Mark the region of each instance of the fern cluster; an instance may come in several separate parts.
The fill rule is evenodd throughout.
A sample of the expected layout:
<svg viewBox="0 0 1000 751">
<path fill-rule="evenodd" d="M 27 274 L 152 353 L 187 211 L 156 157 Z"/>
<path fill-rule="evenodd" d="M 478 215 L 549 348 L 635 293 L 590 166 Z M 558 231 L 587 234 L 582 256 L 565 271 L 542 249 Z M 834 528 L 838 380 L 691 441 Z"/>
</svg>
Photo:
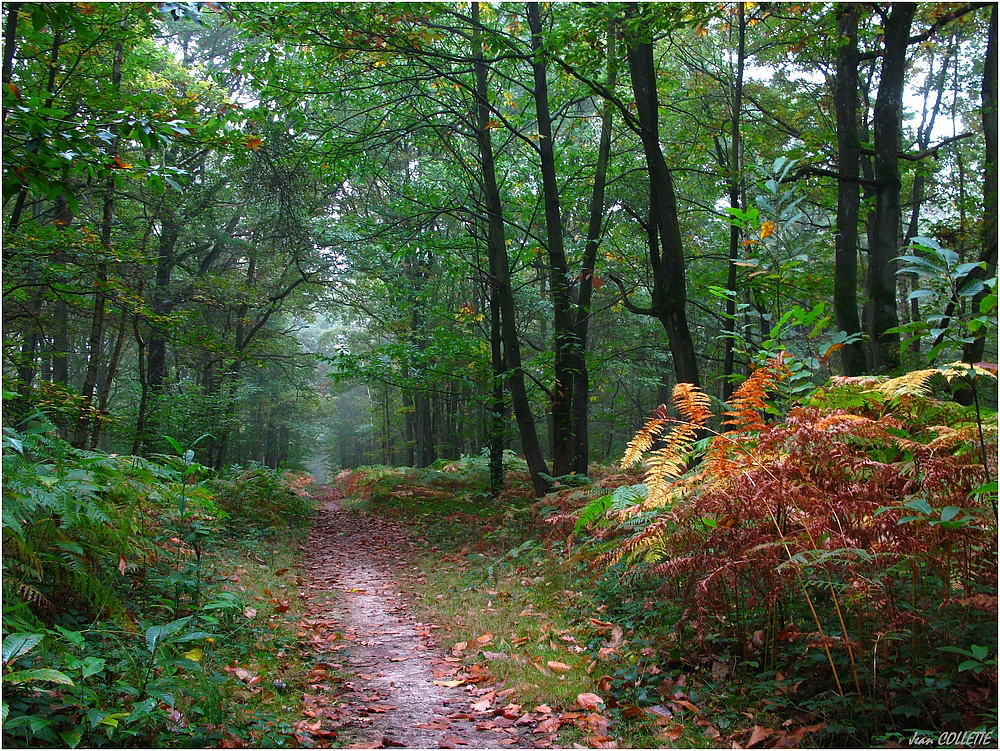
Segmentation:
<svg viewBox="0 0 1000 751">
<path fill-rule="evenodd" d="M 674 390 L 675 407 L 683 419 L 674 419 L 662 405 L 631 442 L 623 464 L 645 459 L 648 497 L 622 511 L 622 518 L 643 519 L 638 530 L 600 560 L 604 566 L 621 560 L 650 562 L 646 570 L 661 581 L 663 594 L 683 604 L 684 616 L 676 628 L 689 627 L 697 640 L 722 631 L 744 657 L 763 648 L 772 660 L 792 627 L 822 649 L 847 651 L 859 691 L 867 674 L 855 657 L 860 653 L 870 661 L 875 644 L 881 641 L 880 661 L 904 660 L 902 645 L 928 651 L 932 621 L 944 613 L 964 624 L 988 623 L 995 617 L 997 577 L 995 554 L 996 518 L 984 493 L 997 457 L 996 425 L 981 426 L 971 411 L 932 400 L 928 384 L 941 370 L 920 371 L 895 379 L 839 380 L 780 417 L 770 396 L 788 374 L 779 357 L 753 373 L 735 393 L 724 415 L 725 432 L 713 435 L 698 463 L 689 470 L 693 440 L 708 422 L 707 397 L 688 385 Z"/>
</svg>

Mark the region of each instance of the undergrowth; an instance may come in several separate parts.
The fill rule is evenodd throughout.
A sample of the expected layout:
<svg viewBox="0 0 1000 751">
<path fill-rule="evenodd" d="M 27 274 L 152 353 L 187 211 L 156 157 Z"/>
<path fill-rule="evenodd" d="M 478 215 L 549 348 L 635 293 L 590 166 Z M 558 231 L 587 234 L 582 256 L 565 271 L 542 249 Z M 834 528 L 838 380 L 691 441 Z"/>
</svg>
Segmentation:
<svg viewBox="0 0 1000 751">
<path fill-rule="evenodd" d="M 295 575 L 301 554 L 296 543 L 310 509 L 301 478 L 259 466 L 216 474 L 194 462 L 192 451 L 147 459 L 74 450 L 60 438 L 45 417 L 37 414 L 26 428 L 4 431 L 3 522 L 3 747 L 279 747 L 297 744 L 293 723 L 298 702 L 288 698 L 301 681 L 295 626 L 300 611 Z"/>
</svg>

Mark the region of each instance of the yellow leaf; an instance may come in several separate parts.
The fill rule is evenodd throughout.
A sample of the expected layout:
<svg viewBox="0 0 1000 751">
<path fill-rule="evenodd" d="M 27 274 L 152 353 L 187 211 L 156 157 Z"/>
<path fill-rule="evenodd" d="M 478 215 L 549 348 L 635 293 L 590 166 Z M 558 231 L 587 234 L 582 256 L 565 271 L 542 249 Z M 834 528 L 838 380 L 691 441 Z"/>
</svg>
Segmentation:
<svg viewBox="0 0 1000 751">
<path fill-rule="evenodd" d="M 203 650 L 199 648 L 195 648 L 184 653 L 184 657 L 191 660 L 195 662 L 200 662 L 203 657 Z"/>
</svg>

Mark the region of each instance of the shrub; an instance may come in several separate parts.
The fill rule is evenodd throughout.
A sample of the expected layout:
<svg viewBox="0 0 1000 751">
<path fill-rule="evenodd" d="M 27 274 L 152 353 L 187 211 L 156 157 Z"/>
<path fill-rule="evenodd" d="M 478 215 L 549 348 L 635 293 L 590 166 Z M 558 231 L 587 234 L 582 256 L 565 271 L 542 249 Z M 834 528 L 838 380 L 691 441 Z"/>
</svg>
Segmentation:
<svg viewBox="0 0 1000 751">
<path fill-rule="evenodd" d="M 243 519 L 253 519 L 266 526 L 299 526 L 308 522 L 313 510 L 313 503 L 304 488 L 312 481 L 307 476 L 291 473 L 254 463 L 248 467 L 232 467 L 212 478 L 209 485 L 217 498 L 221 508 L 231 515 Z"/>
</svg>

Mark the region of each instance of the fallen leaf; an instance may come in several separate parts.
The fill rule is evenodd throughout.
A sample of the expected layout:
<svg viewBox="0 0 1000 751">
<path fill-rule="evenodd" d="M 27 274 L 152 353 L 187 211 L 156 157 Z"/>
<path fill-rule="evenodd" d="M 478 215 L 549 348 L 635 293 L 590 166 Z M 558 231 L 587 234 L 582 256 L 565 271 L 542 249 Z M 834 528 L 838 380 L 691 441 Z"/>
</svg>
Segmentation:
<svg viewBox="0 0 1000 751">
<path fill-rule="evenodd" d="M 413 725 L 414 728 L 419 728 L 437 730 L 447 730 L 450 726 L 450 722 L 446 720 L 433 720 L 428 723 L 422 723 Z"/>
<path fill-rule="evenodd" d="M 598 709 L 598 707 L 604 704 L 603 699 L 598 695 L 591 693 L 579 693 L 576 698 L 576 702 L 582 709 Z"/>
<path fill-rule="evenodd" d="M 480 636 L 475 639 L 474 642 L 476 645 L 481 646 L 486 644 L 493 640 L 494 637 L 492 633 L 486 632 Z"/>
<path fill-rule="evenodd" d="M 485 697 L 471 704 L 472 710 L 478 712 L 487 712 L 492 706 L 492 697 Z"/>
<path fill-rule="evenodd" d="M 683 733 L 683 726 L 678 723 L 674 722 L 662 729 L 658 736 L 659 738 L 670 741 L 676 741 Z"/>
<path fill-rule="evenodd" d="M 675 699 L 674 703 L 680 706 L 688 709 L 696 713 L 700 713 L 701 710 L 691 702 L 681 699 Z"/>
<path fill-rule="evenodd" d="M 457 679 L 455 680 L 449 680 L 441 681 L 437 680 L 433 681 L 433 685 L 441 686 L 446 687 L 455 687 L 463 685 L 467 683 L 467 681 L 463 679 Z"/>
<path fill-rule="evenodd" d="M 746 745 L 748 749 L 766 740 L 776 733 L 774 730 L 755 725 L 749 740 Z"/>
<path fill-rule="evenodd" d="M 230 671 L 240 680 L 244 682 L 249 682 L 256 674 L 252 671 L 248 670 L 244 668 L 236 667 Z"/>
<path fill-rule="evenodd" d="M 557 673 L 564 673 L 569 672 L 572 668 L 568 665 L 564 663 L 557 661 L 551 660 L 546 663 L 548 668 Z"/>
<path fill-rule="evenodd" d="M 612 637 L 609 646 L 613 648 L 620 646 L 623 642 L 623 631 L 621 626 L 615 625 L 612 630 Z"/>
<path fill-rule="evenodd" d="M 517 718 L 520 714 L 521 710 L 521 705 L 510 703 L 503 707 L 500 712 L 502 716 L 512 720 Z"/>
<path fill-rule="evenodd" d="M 554 716 L 540 722 L 533 731 L 535 733 L 553 733 L 557 731 L 562 724 L 561 718 Z"/>
</svg>

